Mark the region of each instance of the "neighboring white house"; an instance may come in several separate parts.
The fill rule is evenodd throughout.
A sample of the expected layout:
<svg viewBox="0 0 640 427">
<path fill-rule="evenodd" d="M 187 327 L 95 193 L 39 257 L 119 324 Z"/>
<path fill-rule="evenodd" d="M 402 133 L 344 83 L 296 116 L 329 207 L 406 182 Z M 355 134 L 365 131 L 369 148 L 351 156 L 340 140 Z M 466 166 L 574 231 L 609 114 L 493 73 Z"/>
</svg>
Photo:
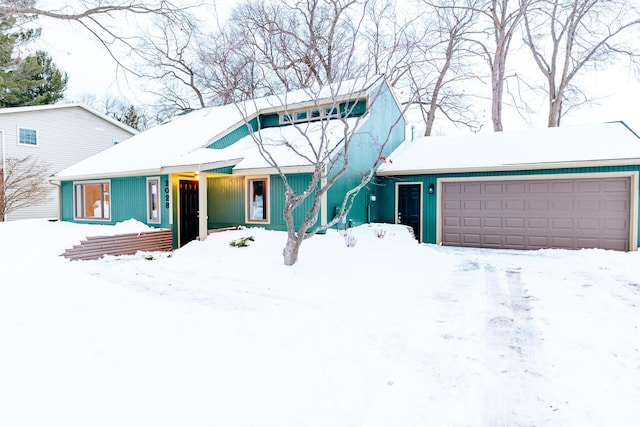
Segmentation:
<svg viewBox="0 0 640 427">
<path fill-rule="evenodd" d="M 4 168 L 8 158 L 22 158 L 28 156 L 45 161 L 50 168 L 42 173 L 42 179 L 48 181 L 49 176 L 82 160 L 106 149 L 138 133 L 138 131 L 118 121 L 96 111 L 85 105 L 74 103 L 0 109 L 0 169 Z M 59 218 L 59 192 L 57 187 L 51 184 L 48 200 L 44 203 L 21 209 L 8 213 L 6 220 L 34 218 Z"/>
</svg>

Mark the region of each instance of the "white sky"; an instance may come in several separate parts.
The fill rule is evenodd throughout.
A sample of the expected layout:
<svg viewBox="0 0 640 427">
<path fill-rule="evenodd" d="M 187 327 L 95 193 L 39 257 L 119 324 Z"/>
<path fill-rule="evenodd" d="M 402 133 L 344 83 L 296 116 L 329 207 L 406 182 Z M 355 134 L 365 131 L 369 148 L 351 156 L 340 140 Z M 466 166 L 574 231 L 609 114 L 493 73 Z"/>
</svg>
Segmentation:
<svg viewBox="0 0 640 427">
<path fill-rule="evenodd" d="M 70 78 L 68 84 L 67 99 L 80 102 L 85 95 L 94 95 L 98 98 L 108 94 L 118 97 L 125 97 L 134 104 L 151 101 L 140 89 L 141 83 L 127 78 L 107 53 L 105 48 L 95 41 L 88 32 L 77 24 L 41 18 L 40 23 L 43 28 L 40 46 L 51 54 L 59 68 L 67 72 Z M 637 78 L 626 65 L 622 65 L 616 70 L 604 72 L 592 73 L 589 94 L 600 99 L 599 103 L 571 114 L 564 119 L 563 124 L 583 124 L 622 120 L 640 134 L 640 116 L 637 112 L 637 101 L 640 97 L 640 85 Z M 504 125 L 506 130 L 533 127 L 545 127 L 546 100 L 535 106 L 541 113 L 535 117 L 527 120 L 512 112 L 504 111 Z M 484 118 L 486 123 L 481 132 L 491 131 L 490 118 L 490 104 L 487 98 Z M 224 14 L 233 3 L 214 1 L 219 13 Z M 458 133 L 467 131 L 461 129 L 439 131 Z M 438 125 L 443 126 L 445 118 L 440 115 Z M 487 88 L 486 95 L 490 96 Z"/>
</svg>

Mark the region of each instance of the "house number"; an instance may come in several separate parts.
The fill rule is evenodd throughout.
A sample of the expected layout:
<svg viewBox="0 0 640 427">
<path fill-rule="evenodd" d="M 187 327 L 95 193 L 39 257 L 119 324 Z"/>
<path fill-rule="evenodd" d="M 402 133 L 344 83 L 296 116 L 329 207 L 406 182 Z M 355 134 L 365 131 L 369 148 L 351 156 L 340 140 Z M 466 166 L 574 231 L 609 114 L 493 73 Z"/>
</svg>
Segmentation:
<svg viewBox="0 0 640 427">
<path fill-rule="evenodd" d="M 169 181 L 165 181 L 164 191 L 165 195 L 165 208 L 168 209 L 169 209 L 170 205 L 170 194 Z"/>
</svg>

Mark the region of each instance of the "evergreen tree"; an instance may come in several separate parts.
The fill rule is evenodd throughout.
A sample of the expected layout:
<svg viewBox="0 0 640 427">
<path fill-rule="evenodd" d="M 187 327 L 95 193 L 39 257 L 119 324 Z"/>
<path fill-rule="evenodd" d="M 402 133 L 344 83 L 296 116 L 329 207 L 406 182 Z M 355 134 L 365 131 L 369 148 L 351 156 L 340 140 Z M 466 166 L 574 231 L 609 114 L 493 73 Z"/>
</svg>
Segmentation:
<svg viewBox="0 0 640 427">
<path fill-rule="evenodd" d="M 117 120 L 137 130 L 139 130 L 140 121 L 140 117 L 134 106 L 130 105 L 124 112 L 120 113 L 113 113 L 112 117 Z"/>
<path fill-rule="evenodd" d="M 63 98 L 68 80 L 67 74 L 57 68 L 52 59 L 46 52 L 40 50 L 31 55 L 25 57 L 15 54 L 19 47 L 31 41 L 39 36 L 39 30 L 30 29 L 26 30 L 20 29 L 16 30 L 26 18 L 5 15 L 0 17 L 0 107 L 11 107 L 52 104 Z"/>
</svg>

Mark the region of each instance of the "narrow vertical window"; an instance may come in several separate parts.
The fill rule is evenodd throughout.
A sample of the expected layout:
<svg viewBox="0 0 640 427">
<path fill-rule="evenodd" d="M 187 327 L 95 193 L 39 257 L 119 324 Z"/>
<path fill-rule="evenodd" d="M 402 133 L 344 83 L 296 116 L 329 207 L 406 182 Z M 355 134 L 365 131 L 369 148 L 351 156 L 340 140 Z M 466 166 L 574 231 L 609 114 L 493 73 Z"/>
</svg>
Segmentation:
<svg viewBox="0 0 640 427">
<path fill-rule="evenodd" d="M 92 182 L 90 183 L 78 183 L 74 184 L 75 217 L 78 219 L 110 220 L 110 203 L 109 182 Z"/>
<path fill-rule="evenodd" d="M 147 178 L 147 221 L 150 223 L 160 223 L 160 179 L 158 178 Z"/>
<path fill-rule="evenodd" d="M 268 219 L 267 212 L 268 214 L 268 199 L 267 195 L 268 191 L 268 180 L 264 177 L 259 179 L 251 179 L 247 180 L 248 186 L 248 217 L 247 221 L 255 221 L 266 222 Z"/>
</svg>

